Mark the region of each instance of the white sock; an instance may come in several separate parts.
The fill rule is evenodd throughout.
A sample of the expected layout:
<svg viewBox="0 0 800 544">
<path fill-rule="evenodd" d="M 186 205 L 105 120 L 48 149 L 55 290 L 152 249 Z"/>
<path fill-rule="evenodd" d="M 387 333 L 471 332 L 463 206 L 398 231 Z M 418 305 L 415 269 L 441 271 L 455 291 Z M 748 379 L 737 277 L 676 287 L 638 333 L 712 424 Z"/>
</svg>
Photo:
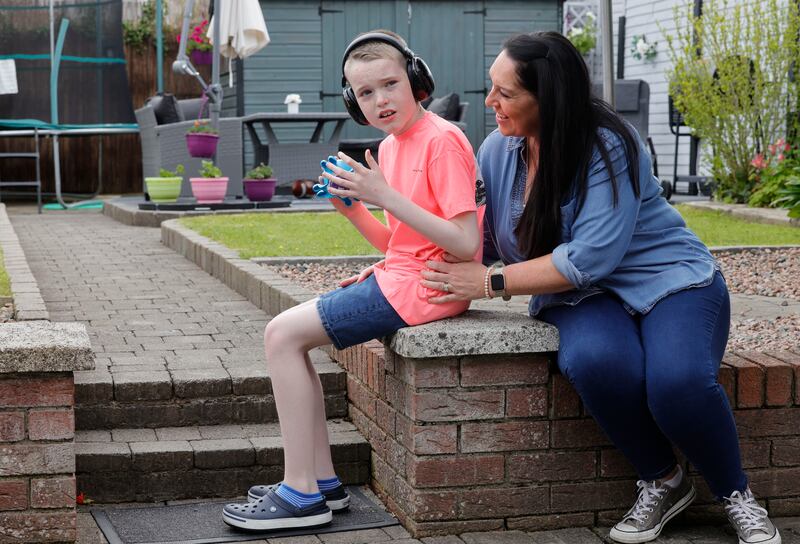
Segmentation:
<svg viewBox="0 0 800 544">
<path fill-rule="evenodd" d="M 683 475 L 682 470 L 680 466 L 677 467 L 677 472 L 675 476 L 669 480 L 663 482 L 663 485 L 667 485 L 675 489 L 680 483 Z"/>
</svg>

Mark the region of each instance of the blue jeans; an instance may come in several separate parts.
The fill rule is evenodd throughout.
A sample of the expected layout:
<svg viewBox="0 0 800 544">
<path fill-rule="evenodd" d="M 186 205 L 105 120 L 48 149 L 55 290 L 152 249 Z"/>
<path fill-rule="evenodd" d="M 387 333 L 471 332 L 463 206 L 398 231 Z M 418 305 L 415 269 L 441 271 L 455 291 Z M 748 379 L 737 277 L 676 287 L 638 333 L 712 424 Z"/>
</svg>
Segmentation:
<svg viewBox="0 0 800 544">
<path fill-rule="evenodd" d="M 706 287 L 690 288 L 666 296 L 646 315 L 630 315 L 616 296 L 605 293 L 588 297 L 575 306 L 559 306 L 543 310 L 538 317 L 560 329 L 558 364 L 562 373 L 576 389 L 587 409 L 612 441 L 631 462 L 642 480 L 655 480 L 665 476 L 678 464 L 671 445 L 677 446 L 704 477 L 717 499 L 747 487 L 747 479 L 742 469 L 738 437 L 732 411 L 725 393 L 716 379 L 728 337 L 730 317 L 730 301 L 724 280 L 718 272 L 712 283 Z"/>
</svg>

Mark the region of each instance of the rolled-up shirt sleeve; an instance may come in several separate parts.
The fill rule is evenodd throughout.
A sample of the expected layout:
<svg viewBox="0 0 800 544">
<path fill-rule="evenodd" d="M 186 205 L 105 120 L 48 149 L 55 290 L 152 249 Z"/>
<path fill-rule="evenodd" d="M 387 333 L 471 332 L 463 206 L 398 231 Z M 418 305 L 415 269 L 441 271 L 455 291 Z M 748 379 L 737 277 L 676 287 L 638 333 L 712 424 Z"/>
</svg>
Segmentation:
<svg viewBox="0 0 800 544">
<path fill-rule="evenodd" d="M 615 207 L 610 174 L 599 152 L 595 152 L 588 176 L 587 195 L 583 206 L 575 217 L 570 230 L 571 240 L 556 247 L 552 254 L 552 261 L 557 270 L 578 289 L 583 289 L 603 279 L 616 269 L 628 250 L 637 220 L 641 200 L 635 194 L 630 180 L 629 167 L 621 140 L 615 136 L 608 139 L 609 156 L 615 175 L 618 199 Z M 562 221 L 569 219 L 562 215 Z"/>
</svg>

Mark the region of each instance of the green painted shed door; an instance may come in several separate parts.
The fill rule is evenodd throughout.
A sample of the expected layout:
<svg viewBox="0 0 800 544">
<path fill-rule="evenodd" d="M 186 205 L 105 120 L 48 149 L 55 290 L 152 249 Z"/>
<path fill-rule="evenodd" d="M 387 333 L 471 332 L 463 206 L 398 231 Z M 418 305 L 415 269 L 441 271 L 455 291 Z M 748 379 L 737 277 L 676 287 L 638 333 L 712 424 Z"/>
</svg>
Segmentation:
<svg viewBox="0 0 800 544">
<path fill-rule="evenodd" d="M 411 1 L 409 5 L 409 43 L 414 51 L 425 60 L 433 73 L 436 84 L 435 96 L 440 97 L 453 92 L 459 94 L 460 101 L 469 103 L 466 120 L 467 126 L 466 134 L 476 151 L 485 136 L 484 117 L 485 79 L 483 59 L 484 55 L 484 16 L 483 1 Z"/>
<path fill-rule="evenodd" d="M 407 39 L 411 48 L 426 61 L 433 73 L 436 83 L 435 97 L 442 96 L 451 92 L 458 93 L 462 102 L 470 102 L 467 112 L 467 135 L 474 146 L 480 145 L 485 133 L 483 118 L 484 82 L 483 1 L 408 1 L 354 0 L 323 0 L 321 4 L 323 63 L 323 110 L 328 111 L 342 111 L 341 88 L 341 58 L 351 39 L 358 34 L 376 28 L 385 28 L 396 31 Z M 378 130 L 349 123 L 343 134 L 343 138 L 366 138 L 383 136 Z"/>
</svg>

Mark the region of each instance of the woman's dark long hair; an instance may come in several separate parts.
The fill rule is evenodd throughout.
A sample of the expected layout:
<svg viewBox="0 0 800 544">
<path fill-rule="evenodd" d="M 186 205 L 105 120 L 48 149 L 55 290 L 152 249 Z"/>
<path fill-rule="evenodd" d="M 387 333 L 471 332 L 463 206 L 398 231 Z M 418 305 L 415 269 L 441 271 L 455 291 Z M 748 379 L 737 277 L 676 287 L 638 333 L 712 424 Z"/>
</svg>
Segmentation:
<svg viewBox="0 0 800 544">
<path fill-rule="evenodd" d="M 607 168 L 610 173 L 615 207 L 618 199 L 617 184 L 607 148 L 598 130 L 603 127 L 617 134 L 624 144 L 630 178 L 635 194 L 639 196 L 638 161 L 638 145 L 630 130 L 612 109 L 602 100 L 592 95 L 587 67 L 582 57 L 566 38 L 554 31 L 512 36 L 504 43 L 503 48 L 516 65 L 517 76 L 521 85 L 537 99 L 539 107 L 539 161 L 532 188 L 516 231 L 520 251 L 530 259 L 551 253 L 561 240 L 561 218 L 560 207 L 576 195 L 579 210 L 585 201 L 588 185 L 587 176 L 594 149 L 598 148 Z"/>
</svg>

